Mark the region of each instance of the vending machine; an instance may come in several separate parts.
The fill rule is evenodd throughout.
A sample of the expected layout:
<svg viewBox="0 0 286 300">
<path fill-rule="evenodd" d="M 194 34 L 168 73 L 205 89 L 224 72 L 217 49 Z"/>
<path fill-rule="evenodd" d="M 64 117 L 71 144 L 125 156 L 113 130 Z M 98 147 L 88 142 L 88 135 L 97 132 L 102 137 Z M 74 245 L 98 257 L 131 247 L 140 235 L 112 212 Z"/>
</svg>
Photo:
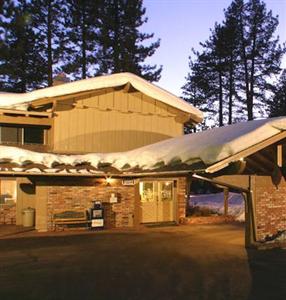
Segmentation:
<svg viewBox="0 0 286 300">
<path fill-rule="evenodd" d="M 98 201 L 94 201 L 93 207 L 90 210 L 91 228 L 91 229 L 96 228 L 103 228 L 104 226 L 104 212 L 103 208 L 102 203 Z"/>
</svg>

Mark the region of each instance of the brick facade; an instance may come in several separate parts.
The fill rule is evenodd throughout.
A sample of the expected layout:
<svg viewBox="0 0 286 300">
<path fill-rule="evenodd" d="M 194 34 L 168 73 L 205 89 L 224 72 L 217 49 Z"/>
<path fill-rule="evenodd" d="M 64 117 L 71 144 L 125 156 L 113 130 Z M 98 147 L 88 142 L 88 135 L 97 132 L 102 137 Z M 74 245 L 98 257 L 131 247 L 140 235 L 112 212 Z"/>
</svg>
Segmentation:
<svg viewBox="0 0 286 300">
<path fill-rule="evenodd" d="M 271 236 L 277 233 L 277 231 L 286 230 L 286 181 L 282 178 L 281 182 L 277 188 L 273 183 L 270 176 L 255 176 L 255 187 L 254 191 L 256 219 L 257 233 L 257 240 L 263 240 L 267 235 Z"/>
<path fill-rule="evenodd" d="M 54 230 L 54 225 L 52 221 L 52 217 L 55 212 L 68 210 L 71 209 L 83 209 L 88 210 L 92 205 L 92 201 L 96 200 L 102 202 L 104 209 L 105 228 L 121 228 L 132 227 L 136 225 L 134 217 L 136 213 L 136 186 L 125 186 L 121 185 L 121 180 L 115 180 L 111 185 L 107 185 L 100 180 L 91 185 L 78 184 L 76 185 L 58 185 L 47 184 L 47 198 L 48 230 Z M 185 216 L 186 210 L 186 180 L 183 176 L 177 179 L 177 197 L 176 201 L 177 207 L 177 215 L 176 219 L 179 223 Z M 112 193 L 116 194 L 118 201 L 117 203 L 109 203 L 109 200 Z"/>
<path fill-rule="evenodd" d="M 52 216 L 56 211 L 74 209 L 85 209 L 87 210 L 92 207 L 92 201 L 96 200 L 102 202 L 104 209 L 105 228 L 124 227 L 133 227 L 134 212 L 135 186 L 122 186 L 117 183 L 115 185 L 109 186 L 105 184 L 100 184 L 92 186 L 49 186 L 47 190 L 48 194 L 47 200 L 48 218 L 48 230 L 53 230 Z M 109 203 L 109 200 L 112 193 L 116 194 L 118 198 L 118 203 Z"/>
<path fill-rule="evenodd" d="M 1 204 L 0 207 L 0 224 L 16 224 L 16 204 L 12 205 L 5 204 Z"/>
</svg>

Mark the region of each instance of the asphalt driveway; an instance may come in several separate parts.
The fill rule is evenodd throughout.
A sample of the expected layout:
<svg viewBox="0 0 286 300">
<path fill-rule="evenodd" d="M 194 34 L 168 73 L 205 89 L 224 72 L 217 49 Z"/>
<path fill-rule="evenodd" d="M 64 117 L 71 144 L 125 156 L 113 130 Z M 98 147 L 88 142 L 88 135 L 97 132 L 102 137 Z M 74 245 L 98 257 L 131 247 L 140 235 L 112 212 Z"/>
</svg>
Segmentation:
<svg viewBox="0 0 286 300">
<path fill-rule="evenodd" d="M 19 235 L 0 239 L 0 300 L 19 299 L 51 299 L 55 300 L 68 299 L 122 300 L 135 299 L 145 300 L 192 299 L 286 299 L 286 255 L 284 250 L 245 251 L 244 246 L 244 230 L 242 226 L 232 225 L 190 225 L 177 227 L 155 228 L 137 231 L 96 232 L 80 234 L 60 234 L 56 236 Z"/>
</svg>

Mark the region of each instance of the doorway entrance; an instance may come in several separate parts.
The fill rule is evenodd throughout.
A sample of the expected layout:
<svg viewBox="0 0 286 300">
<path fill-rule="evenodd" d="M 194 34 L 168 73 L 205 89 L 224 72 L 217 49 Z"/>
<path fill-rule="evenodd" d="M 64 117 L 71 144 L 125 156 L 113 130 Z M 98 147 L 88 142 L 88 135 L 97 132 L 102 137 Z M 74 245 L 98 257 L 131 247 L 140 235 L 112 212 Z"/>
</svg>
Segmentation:
<svg viewBox="0 0 286 300">
<path fill-rule="evenodd" d="M 141 222 L 144 223 L 162 222 L 175 221 L 175 206 L 174 185 L 174 181 L 170 180 L 165 180 L 163 181 L 143 181 L 139 183 L 140 200 L 141 208 Z"/>
</svg>

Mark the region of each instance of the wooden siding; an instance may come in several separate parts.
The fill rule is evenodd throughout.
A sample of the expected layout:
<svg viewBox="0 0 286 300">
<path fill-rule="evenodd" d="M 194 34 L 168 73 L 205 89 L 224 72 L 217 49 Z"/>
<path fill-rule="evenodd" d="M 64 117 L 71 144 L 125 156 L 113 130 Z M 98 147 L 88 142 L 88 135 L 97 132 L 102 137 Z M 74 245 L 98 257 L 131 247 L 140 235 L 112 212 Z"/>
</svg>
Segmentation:
<svg viewBox="0 0 286 300">
<path fill-rule="evenodd" d="M 9 115 L 11 116 L 4 115 L 0 115 L 0 123 L 3 124 L 10 124 L 25 125 L 44 126 L 48 126 L 46 127 L 52 126 L 52 118 L 45 118 L 28 116 L 24 116 L 20 115 L 21 116 L 15 115 Z"/>
<path fill-rule="evenodd" d="M 22 221 L 23 215 L 22 210 L 29 207 L 34 208 L 35 208 L 35 203 L 36 199 L 35 194 L 35 187 L 31 181 L 24 177 L 18 177 L 17 180 L 17 190 L 16 211 L 16 225 L 22 225 Z"/>
<path fill-rule="evenodd" d="M 61 152 L 108 152 L 125 151 L 166 139 L 172 137 L 183 135 L 183 120 L 188 118 L 182 112 L 153 99 L 139 92 L 128 93 L 123 90 L 107 91 L 105 94 L 97 95 L 88 98 L 63 101 L 58 102 L 56 106 L 55 112 L 53 136 L 54 136 L 54 151 Z"/>
</svg>

